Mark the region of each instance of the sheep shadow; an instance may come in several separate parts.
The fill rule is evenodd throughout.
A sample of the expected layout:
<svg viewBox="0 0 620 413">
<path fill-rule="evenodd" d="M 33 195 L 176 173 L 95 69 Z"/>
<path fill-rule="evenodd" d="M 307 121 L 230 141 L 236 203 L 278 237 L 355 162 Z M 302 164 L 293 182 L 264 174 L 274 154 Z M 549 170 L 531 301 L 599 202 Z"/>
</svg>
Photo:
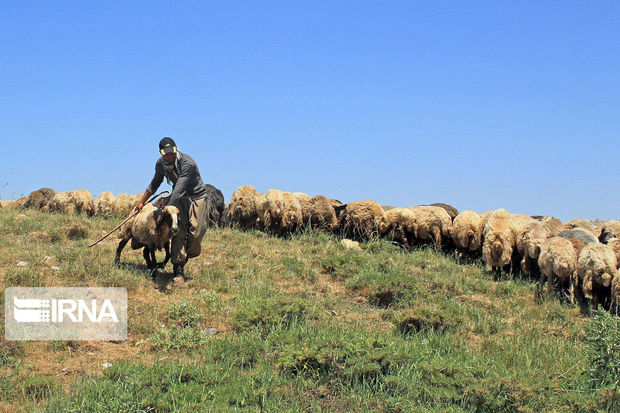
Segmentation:
<svg viewBox="0 0 620 413">
<path fill-rule="evenodd" d="M 171 292 L 170 286 L 173 282 L 174 278 L 174 274 L 171 270 L 167 271 L 164 269 L 157 268 L 151 269 L 145 263 L 141 264 L 129 262 L 123 262 L 115 266 L 120 269 L 134 271 L 144 274 L 144 278 L 151 280 L 155 284 L 155 288 L 160 292 L 168 294 Z M 191 277 L 186 277 L 186 281 L 191 279 Z"/>
</svg>

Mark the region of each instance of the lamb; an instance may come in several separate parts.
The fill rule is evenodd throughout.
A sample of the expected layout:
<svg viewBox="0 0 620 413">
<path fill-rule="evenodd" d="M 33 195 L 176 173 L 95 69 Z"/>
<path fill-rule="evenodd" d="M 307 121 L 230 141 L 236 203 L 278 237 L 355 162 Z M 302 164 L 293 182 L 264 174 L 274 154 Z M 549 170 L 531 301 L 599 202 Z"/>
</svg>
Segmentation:
<svg viewBox="0 0 620 413">
<path fill-rule="evenodd" d="M 255 188 L 249 185 L 246 185 L 238 188 L 233 194 L 228 207 L 227 217 L 231 225 L 236 226 L 242 229 L 249 229 L 255 227 L 258 219 L 257 198 L 259 195 Z"/>
<path fill-rule="evenodd" d="M 297 197 L 287 191 L 282 193 L 284 200 L 284 209 L 282 219 L 282 233 L 292 233 L 301 229 L 303 225 L 303 213 L 301 205 Z"/>
<path fill-rule="evenodd" d="M 324 229 L 331 232 L 337 227 L 337 215 L 334 207 L 335 201 L 329 199 L 322 195 L 318 195 L 310 198 L 310 206 L 309 215 L 311 229 Z"/>
<path fill-rule="evenodd" d="M 256 199 L 258 217 L 257 224 L 259 228 L 276 235 L 282 235 L 284 231 L 283 224 L 283 218 L 285 210 L 285 201 L 282 191 L 275 189 L 269 189 L 266 193 L 259 195 Z"/>
<path fill-rule="evenodd" d="M 475 255 L 481 251 L 482 241 L 482 221 L 480 215 L 471 210 L 466 210 L 459 213 L 454 219 L 450 231 L 450 235 L 453 243 L 457 249 L 457 258 L 462 258 L 466 255 Z"/>
<path fill-rule="evenodd" d="M 129 240 L 131 240 L 131 249 L 136 249 L 143 248 L 143 256 L 150 271 L 158 267 L 163 269 L 170 258 L 170 239 L 178 233 L 178 217 L 179 211 L 177 207 L 171 206 L 167 206 L 162 210 L 148 202 L 138 214 L 127 221 L 121 228 L 118 236 L 121 240 L 117 248 L 114 262 L 116 266 L 120 265 L 120 257 L 123 249 Z M 161 263 L 156 263 L 155 250 L 161 250 L 165 249 L 165 260 Z M 162 217 L 158 226 L 157 222 L 157 218 L 161 215 Z"/>
<path fill-rule="evenodd" d="M 346 238 L 355 239 L 361 241 L 373 239 L 382 236 L 385 232 L 387 228 L 387 218 L 385 213 L 379 204 L 370 200 L 358 201 L 348 203 L 342 207 L 342 212 L 338 219 L 338 227 Z"/>
<path fill-rule="evenodd" d="M 609 301 L 611 297 L 611 284 L 613 279 L 617 273 L 617 261 L 616 256 L 612 248 L 606 245 L 598 243 L 591 243 L 584 246 L 578 257 L 577 266 L 579 287 L 580 286 L 586 299 L 591 301 L 596 308 L 600 303 L 605 308 L 609 308 Z"/>
<path fill-rule="evenodd" d="M 90 215 L 94 215 L 94 204 L 91 193 L 86 190 L 72 190 L 70 191 L 56 193 L 49 204 L 50 210 L 55 211 L 63 212 L 68 214 L 83 213 Z"/>
<path fill-rule="evenodd" d="M 38 208 L 48 212 L 50 203 L 56 193 L 57 192 L 50 188 L 41 188 L 37 190 L 30 193 L 26 202 L 26 207 L 33 208 Z"/>
<path fill-rule="evenodd" d="M 110 216 L 114 211 L 115 197 L 113 193 L 109 192 L 102 192 L 94 201 L 95 215 L 100 216 Z"/>
<path fill-rule="evenodd" d="M 501 270 L 511 265 L 513 252 L 515 245 L 515 240 L 514 225 L 511 214 L 506 209 L 499 209 L 491 214 L 486 225 L 484 230 L 483 253 L 483 259 L 491 268 L 495 275 L 496 280 L 501 273 Z"/>
<path fill-rule="evenodd" d="M 386 237 L 390 240 L 397 243 L 406 249 L 410 248 L 415 240 L 415 220 L 414 213 L 410 210 L 406 208 L 393 208 L 386 212 L 387 225 L 386 232 Z"/>
<path fill-rule="evenodd" d="M 311 198 L 306 193 L 297 192 L 292 194 L 298 201 L 300 205 L 302 212 L 302 216 L 303 226 L 309 225 L 311 214 L 310 210 L 311 208 L 311 202 L 310 204 Z"/>
<path fill-rule="evenodd" d="M 432 241 L 437 249 L 441 248 L 444 240 L 450 240 L 450 229 L 452 224 L 452 220 L 444 208 L 433 206 L 417 206 L 407 208 L 414 213 L 415 231 L 415 238 L 419 241 Z"/>
<path fill-rule="evenodd" d="M 602 224 L 599 231 L 597 231 L 599 235 L 598 239 L 601 243 L 606 244 L 613 239 L 620 238 L 620 221 L 615 220 L 611 220 Z"/>
<path fill-rule="evenodd" d="M 538 259 L 538 263 L 541 272 L 539 288 L 542 289 L 546 279 L 547 285 L 546 289 L 549 294 L 553 290 L 556 279 L 559 283 L 562 290 L 568 286 L 570 301 L 574 301 L 576 279 L 577 255 L 571 242 L 567 239 L 557 236 L 545 240 L 540 247 L 540 253 Z"/>
</svg>

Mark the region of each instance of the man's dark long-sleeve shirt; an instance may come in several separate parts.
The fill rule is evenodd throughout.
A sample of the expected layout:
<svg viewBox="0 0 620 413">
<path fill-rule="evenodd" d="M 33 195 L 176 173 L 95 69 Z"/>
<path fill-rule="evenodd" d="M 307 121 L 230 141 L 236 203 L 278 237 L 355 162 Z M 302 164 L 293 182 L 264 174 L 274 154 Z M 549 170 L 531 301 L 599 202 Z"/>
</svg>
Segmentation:
<svg viewBox="0 0 620 413">
<path fill-rule="evenodd" d="M 161 157 L 157 160 L 155 168 L 155 174 L 147 189 L 150 193 L 154 194 L 162 183 L 164 177 L 173 184 L 173 189 L 169 199 L 166 205 L 172 205 L 181 197 L 187 196 L 193 201 L 203 198 L 207 195 L 207 190 L 201 178 L 197 163 L 188 155 L 177 151 L 177 159 L 174 166 L 173 171 L 164 166 L 164 158 Z"/>
</svg>

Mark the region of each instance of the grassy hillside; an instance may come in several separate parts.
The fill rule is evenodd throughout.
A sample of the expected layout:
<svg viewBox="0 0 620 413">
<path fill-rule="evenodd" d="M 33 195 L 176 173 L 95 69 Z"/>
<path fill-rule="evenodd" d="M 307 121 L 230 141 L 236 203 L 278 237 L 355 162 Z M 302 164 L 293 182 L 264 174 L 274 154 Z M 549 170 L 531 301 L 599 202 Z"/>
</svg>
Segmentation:
<svg viewBox="0 0 620 413">
<path fill-rule="evenodd" d="M 101 219 L 0 209 L 0 284 L 3 289 L 10 286 L 123 286 L 129 291 L 129 339 L 123 342 L 18 342 L 0 341 L 0 410 L 95 411 L 449 411 L 530 412 L 553 411 L 620 411 L 620 348 L 617 321 L 603 312 L 597 317 L 583 316 L 578 309 L 549 298 L 537 303 L 534 283 L 522 279 L 494 281 L 479 264 L 456 264 L 452 258 L 426 247 L 409 253 L 382 241 L 367 243 L 359 250 L 345 249 L 334 236 L 308 232 L 287 241 L 258 233 L 214 228 L 204 237 L 202 255 L 188 263 L 186 271 L 193 279 L 184 287 L 170 291 L 171 265 L 152 282 L 145 270 L 141 252 L 124 249 L 122 269 L 111 266 L 117 241 L 114 237 L 91 249 L 86 246 L 121 221 Z"/>
</svg>

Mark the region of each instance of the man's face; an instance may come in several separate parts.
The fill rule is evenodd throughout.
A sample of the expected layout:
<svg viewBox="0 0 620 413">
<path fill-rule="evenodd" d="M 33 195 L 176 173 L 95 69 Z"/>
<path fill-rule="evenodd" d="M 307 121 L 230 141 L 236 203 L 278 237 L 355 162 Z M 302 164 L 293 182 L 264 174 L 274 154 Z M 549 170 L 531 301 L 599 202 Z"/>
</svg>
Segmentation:
<svg viewBox="0 0 620 413">
<path fill-rule="evenodd" d="M 171 152 L 163 155 L 163 156 L 166 161 L 166 162 L 170 164 L 175 162 L 176 158 L 176 153 L 172 152 Z"/>
</svg>

